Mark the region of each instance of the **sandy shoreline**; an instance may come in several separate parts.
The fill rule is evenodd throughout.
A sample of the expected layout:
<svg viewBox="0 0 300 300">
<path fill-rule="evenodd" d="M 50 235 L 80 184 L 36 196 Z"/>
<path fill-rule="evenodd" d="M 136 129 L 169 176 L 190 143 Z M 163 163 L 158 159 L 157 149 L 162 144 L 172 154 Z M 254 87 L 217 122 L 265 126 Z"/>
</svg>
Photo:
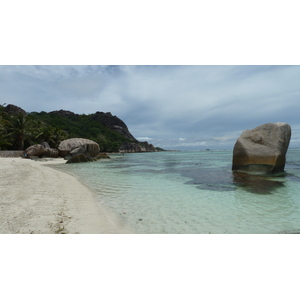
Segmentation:
<svg viewBox="0 0 300 300">
<path fill-rule="evenodd" d="M 73 176 L 46 166 L 48 165 L 66 162 L 62 159 L 58 159 L 46 161 L 37 161 L 19 158 L 0 158 L 0 213 L 1 217 L 0 226 L 0 233 L 12 233 L 28 234 L 32 233 L 49 234 L 61 233 L 72 234 L 78 233 L 82 234 L 111 233 L 133 233 L 133 230 L 120 219 L 118 215 L 104 207 L 100 206 L 95 200 L 96 195 L 87 187 L 81 183 Z"/>
</svg>

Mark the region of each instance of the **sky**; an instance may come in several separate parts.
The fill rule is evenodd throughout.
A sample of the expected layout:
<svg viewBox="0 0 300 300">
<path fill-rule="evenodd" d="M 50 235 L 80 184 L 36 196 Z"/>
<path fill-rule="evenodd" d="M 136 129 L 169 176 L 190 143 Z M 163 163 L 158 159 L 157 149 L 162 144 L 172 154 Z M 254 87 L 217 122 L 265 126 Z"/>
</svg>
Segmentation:
<svg viewBox="0 0 300 300">
<path fill-rule="evenodd" d="M 133 136 L 142 141 L 147 141 L 155 146 L 167 149 L 178 150 L 232 149 L 236 140 L 243 131 L 270 122 L 287 122 L 292 128 L 290 147 L 300 147 L 300 66 L 230 65 L 119 65 L 108 66 L 102 65 L 40 65 L 36 66 L 26 65 L 1 65 L 0 70 L 0 102 L 19 106 L 28 112 L 50 111 L 64 109 L 80 114 L 91 114 L 97 111 L 110 112 L 125 122 Z"/>
</svg>

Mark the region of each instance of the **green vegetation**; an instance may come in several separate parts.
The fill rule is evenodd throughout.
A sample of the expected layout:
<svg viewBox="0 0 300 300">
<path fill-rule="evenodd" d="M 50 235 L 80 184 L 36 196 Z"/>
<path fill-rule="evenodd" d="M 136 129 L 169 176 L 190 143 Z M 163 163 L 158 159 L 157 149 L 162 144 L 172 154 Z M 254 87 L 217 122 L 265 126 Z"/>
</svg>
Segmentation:
<svg viewBox="0 0 300 300">
<path fill-rule="evenodd" d="M 10 146 L 11 146 L 11 143 L 9 142 L 8 133 L 8 129 L 11 125 L 11 124 L 9 120 L 8 115 L 3 112 L 4 107 L 1 104 L 0 107 L 0 149 Z"/>
<path fill-rule="evenodd" d="M 21 113 L 16 115 L 8 115 L 4 110 L 6 104 L 0 105 L 0 150 L 21 150 L 25 149 L 31 145 L 45 141 L 53 148 L 57 148 L 60 142 L 65 139 L 78 137 L 92 140 L 98 143 L 102 152 L 111 152 L 118 151 L 121 145 L 132 141 L 126 138 L 120 134 L 104 126 L 98 121 L 92 118 L 94 114 L 86 115 L 70 115 L 68 117 L 53 113 L 39 112 L 41 113 L 34 112 L 27 115 L 26 116 Z"/>
<path fill-rule="evenodd" d="M 30 115 L 43 122 L 51 126 L 56 126 L 62 130 L 67 134 L 68 138 L 73 138 L 77 137 L 89 139 L 94 141 L 98 143 L 102 152 L 111 152 L 118 151 L 121 145 L 124 143 L 133 142 L 120 134 L 108 128 L 103 125 L 98 121 L 93 119 L 94 114 L 84 115 L 86 114 L 78 115 L 71 115 L 67 117 L 57 114 L 42 112 L 40 113 L 31 113 Z"/>
<path fill-rule="evenodd" d="M 14 115 L 9 115 L 3 111 L 3 107 L 4 106 L 0 105 L 0 150 L 23 150 L 31 145 L 39 143 L 45 141 L 49 143 L 50 147 L 56 148 L 62 140 L 67 138 L 67 134 L 59 128 L 51 126 L 48 124 L 38 119 L 31 115 L 26 116 L 21 113 Z"/>
<path fill-rule="evenodd" d="M 168 151 L 164 149 L 159 147 L 155 147 L 156 150 L 159 151 Z"/>
</svg>

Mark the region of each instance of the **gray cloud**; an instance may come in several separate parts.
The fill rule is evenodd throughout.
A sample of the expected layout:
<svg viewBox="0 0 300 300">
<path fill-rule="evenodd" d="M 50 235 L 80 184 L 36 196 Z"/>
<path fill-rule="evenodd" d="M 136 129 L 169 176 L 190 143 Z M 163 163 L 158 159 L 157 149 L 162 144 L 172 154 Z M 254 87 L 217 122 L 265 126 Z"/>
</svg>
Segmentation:
<svg viewBox="0 0 300 300">
<path fill-rule="evenodd" d="M 244 129 L 253 128 L 263 123 L 280 121 L 289 123 L 293 130 L 291 145 L 300 147 L 300 126 L 298 113 L 300 109 L 300 90 L 299 83 L 300 67 L 296 66 L 0 66 L 0 101 L 21 106 L 27 111 L 48 111 L 60 109 L 66 109 L 79 113 L 92 113 L 97 111 L 112 112 L 124 121 L 133 135 L 137 137 L 145 137 L 155 145 L 169 148 L 176 147 L 183 149 L 201 149 L 206 148 L 231 149 L 236 139 Z"/>
</svg>

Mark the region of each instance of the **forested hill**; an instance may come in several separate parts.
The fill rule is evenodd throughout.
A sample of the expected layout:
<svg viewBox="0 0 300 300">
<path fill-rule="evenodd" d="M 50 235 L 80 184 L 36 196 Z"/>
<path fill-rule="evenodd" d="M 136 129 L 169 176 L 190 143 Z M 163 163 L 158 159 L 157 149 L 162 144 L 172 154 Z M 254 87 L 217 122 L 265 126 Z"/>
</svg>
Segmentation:
<svg viewBox="0 0 300 300">
<path fill-rule="evenodd" d="M 91 139 L 99 144 L 101 151 L 108 152 L 118 151 L 122 148 L 126 150 L 133 147 L 128 145 L 137 145 L 148 151 L 155 151 L 154 147 L 146 142 L 138 142 L 129 131 L 127 125 L 120 119 L 110 113 L 98 112 L 91 114 L 76 114 L 70 111 L 63 110 L 48 112 L 36 112 L 26 113 L 22 108 L 9 104 L 11 105 L 0 105 L 0 146 L 2 150 L 23 149 L 33 144 L 45 141 L 49 143 L 52 148 L 57 147 L 60 141 L 69 138 L 73 138 L 77 137 Z"/>
</svg>

